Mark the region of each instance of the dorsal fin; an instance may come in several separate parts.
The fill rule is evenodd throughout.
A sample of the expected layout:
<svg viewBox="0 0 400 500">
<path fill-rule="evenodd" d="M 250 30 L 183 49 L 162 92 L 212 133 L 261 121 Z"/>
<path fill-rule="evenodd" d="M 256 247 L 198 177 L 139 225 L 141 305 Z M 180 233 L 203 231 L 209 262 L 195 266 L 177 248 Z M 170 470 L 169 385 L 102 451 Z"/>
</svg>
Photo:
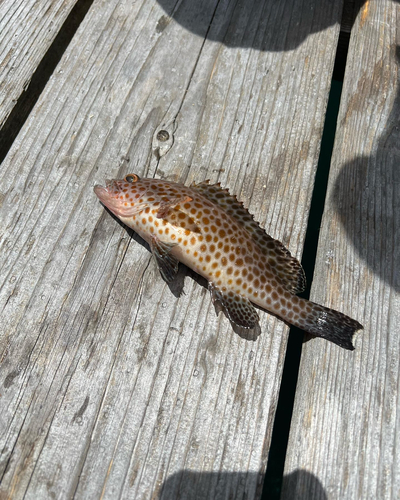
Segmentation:
<svg viewBox="0 0 400 500">
<path fill-rule="evenodd" d="M 269 265 L 279 278 L 287 290 L 294 294 L 301 292 L 305 289 L 306 282 L 304 272 L 301 265 L 279 241 L 274 239 L 265 232 L 254 219 L 241 202 L 226 189 L 221 188 L 220 183 L 211 185 L 208 180 L 198 184 L 192 184 L 191 188 L 200 193 L 210 201 L 216 204 L 238 222 L 243 225 L 265 256 Z"/>
</svg>

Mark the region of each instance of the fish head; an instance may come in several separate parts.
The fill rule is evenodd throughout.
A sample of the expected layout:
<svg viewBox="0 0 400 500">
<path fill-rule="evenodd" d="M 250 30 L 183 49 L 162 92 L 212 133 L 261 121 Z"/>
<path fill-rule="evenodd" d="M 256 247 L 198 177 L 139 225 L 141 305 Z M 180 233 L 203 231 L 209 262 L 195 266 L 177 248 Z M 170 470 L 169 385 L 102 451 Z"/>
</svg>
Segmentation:
<svg viewBox="0 0 400 500">
<path fill-rule="evenodd" d="M 94 185 L 94 191 L 101 202 L 104 205 L 115 215 L 122 220 L 131 217 L 143 209 L 143 204 L 146 203 L 146 194 L 148 187 L 146 183 L 147 179 L 141 180 L 137 174 L 128 174 L 122 179 L 106 179 L 105 186 L 99 185 Z"/>
</svg>

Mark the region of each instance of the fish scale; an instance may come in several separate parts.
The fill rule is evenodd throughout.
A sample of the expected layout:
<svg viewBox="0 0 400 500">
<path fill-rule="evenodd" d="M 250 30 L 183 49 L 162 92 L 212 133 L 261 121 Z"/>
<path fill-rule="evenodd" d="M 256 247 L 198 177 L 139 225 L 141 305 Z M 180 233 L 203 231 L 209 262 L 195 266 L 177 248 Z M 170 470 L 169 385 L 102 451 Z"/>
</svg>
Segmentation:
<svg viewBox="0 0 400 500">
<path fill-rule="evenodd" d="M 174 279 L 180 261 L 208 280 L 212 299 L 217 311 L 222 310 L 242 335 L 254 340 L 260 333 L 259 318 L 254 304 L 280 317 L 286 321 L 312 334 L 329 340 L 347 349 L 353 349 L 352 338 L 355 332 L 363 327 L 358 322 L 339 312 L 314 303 L 294 295 L 305 288 L 304 272 L 300 264 L 281 243 L 270 236 L 263 230 L 238 200 L 218 184 L 211 185 L 208 181 L 189 187 L 185 185 L 157 179 L 140 178 L 135 174 L 128 174 L 123 180 L 106 180 L 106 186 L 95 185 L 94 190 L 101 202 L 123 222 L 134 230 L 149 244 L 163 278 L 168 282 Z"/>
</svg>

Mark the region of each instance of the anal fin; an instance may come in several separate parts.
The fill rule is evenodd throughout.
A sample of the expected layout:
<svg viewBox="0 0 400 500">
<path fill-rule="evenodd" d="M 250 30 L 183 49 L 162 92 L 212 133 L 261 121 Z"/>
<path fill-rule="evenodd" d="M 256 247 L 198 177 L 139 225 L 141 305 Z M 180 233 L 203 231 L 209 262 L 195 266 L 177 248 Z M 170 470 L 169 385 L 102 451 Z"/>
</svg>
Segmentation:
<svg viewBox="0 0 400 500">
<path fill-rule="evenodd" d="M 209 284 L 209 289 L 211 293 L 213 303 L 217 313 L 218 314 L 221 309 L 230 321 L 234 329 L 240 336 L 249 340 L 255 340 L 261 332 L 258 315 L 255 308 L 248 299 L 230 290 L 228 291 L 224 291 L 217 287 L 211 282 Z"/>
<path fill-rule="evenodd" d="M 152 236 L 150 241 L 150 245 L 152 253 L 156 261 L 159 270 L 164 280 L 168 283 L 172 281 L 175 277 L 178 271 L 179 261 L 171 254 L 171 250 L 178 244 L 171 244 L 165 243 L 161 241 L 156 237 Z"/>
</svg>

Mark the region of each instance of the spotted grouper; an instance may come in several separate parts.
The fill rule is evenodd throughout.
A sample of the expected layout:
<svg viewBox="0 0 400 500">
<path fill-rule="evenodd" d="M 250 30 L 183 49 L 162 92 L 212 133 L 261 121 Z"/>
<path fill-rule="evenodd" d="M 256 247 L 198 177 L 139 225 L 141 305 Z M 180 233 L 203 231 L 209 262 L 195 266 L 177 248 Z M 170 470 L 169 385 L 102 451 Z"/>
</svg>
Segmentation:
<svg viewBox="0 0 400 500">
<path fill-rule="evenodd" d="M 168 282 L 174 280 L 180 261 L 207 280 L 216 311 L 222 310 L 231 322 L 241 333 L 248 332 L 248 338 L 256 338 L 260 331 L 258 314 L 253 304 L 278 316 L 287 322 L 313 335 L 327 339 L 346 349 L 353 350 L 352 338 L 355 332 L 363 328 L 360 323 L 341 313 L 297 296 L 305 287 L 305 276 L 300 264 L 280 242 L 272 238 L 263 230 L 239 201 L 218 184 L 211 185 L 208 181 L 189 187 L 164 180 L 148 178 L 140 178 L 133 173 L 120 180 L 106 180 L 106 187 L 95 185 L 94 191 L 102 203 L 125 224 L 134 230 L 148 243 L 163 278 Z"/>
</svg>

